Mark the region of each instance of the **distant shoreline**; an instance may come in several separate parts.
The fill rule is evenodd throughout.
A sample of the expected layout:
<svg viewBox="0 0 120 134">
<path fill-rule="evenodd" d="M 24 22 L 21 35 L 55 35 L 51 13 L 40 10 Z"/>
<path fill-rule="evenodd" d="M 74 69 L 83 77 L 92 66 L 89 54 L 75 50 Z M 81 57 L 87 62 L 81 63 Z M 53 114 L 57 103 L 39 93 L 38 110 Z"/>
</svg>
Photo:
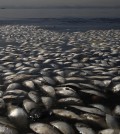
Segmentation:
<svg viewBox="0 0 120 134">
<path fill-rule="evenodd" d="M 120 9 L 120 6 L 108 6 L 110 7 L 106 6 L 87 6 L 89 7 L 83 6 L 50 6 L 36 7 L 26 7 L 28 6 L 23 7 L 19 6 L 21 7 L 0 7 L 0 9 Z"/>
</svg>

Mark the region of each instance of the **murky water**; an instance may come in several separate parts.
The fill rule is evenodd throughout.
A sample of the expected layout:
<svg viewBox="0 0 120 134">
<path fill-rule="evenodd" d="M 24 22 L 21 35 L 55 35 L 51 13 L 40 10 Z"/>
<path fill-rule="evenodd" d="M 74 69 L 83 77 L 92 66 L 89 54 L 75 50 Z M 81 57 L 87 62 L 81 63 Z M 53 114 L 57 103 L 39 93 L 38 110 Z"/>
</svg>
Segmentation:
<svg viewBox="0 0 120 134">
<path fill-rule="evenodd" d="M 88 18 L 102 18 L 100 17 L 105 18 L 119 18 L 120 16 L 120 10 L 119 8 L 115 9 L 110 8 L 108 9 L 103 8 L 99 9 L 95 8 L 82 8 L 80 9 L 0 9 L 0 19 L 4 19 L 19 18 L 56 18 L 71 17 Z"/>
</svg>

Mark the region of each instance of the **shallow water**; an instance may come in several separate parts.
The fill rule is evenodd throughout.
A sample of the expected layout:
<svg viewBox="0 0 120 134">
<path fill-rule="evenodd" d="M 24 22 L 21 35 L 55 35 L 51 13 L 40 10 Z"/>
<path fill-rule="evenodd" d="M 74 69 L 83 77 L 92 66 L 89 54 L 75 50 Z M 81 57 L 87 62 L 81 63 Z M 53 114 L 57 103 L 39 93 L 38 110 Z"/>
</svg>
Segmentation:
<svg viewBox="0 0 120 134">
<path fill-rule="evenodd" d="M 120 18 L 23 18 L 19 19 L 15 18 L 17 19 L 8 19 L 0 20 L 0 24 L 3 25 L 36 25 L 42 27 L 40 28 L 48 29 L 54 31 L 63 31 L 74 32 L 79 31 L 96 30 L 103 30 L 116 29 L 120 29 Z"/>
</svg>

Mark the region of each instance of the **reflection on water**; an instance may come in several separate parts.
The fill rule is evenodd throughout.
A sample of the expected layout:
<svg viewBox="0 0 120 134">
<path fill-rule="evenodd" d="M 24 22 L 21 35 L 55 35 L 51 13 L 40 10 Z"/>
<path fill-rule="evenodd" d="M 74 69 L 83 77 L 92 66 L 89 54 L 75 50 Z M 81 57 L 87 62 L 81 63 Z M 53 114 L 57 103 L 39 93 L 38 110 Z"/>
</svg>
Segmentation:
<svg viewBox="0 0 120 134">
<path fill-rule="evenodd" d="M 80 9 L 0 9 L 0 19 L 4 19 L 19 18 L 55 18 L 72 17 L 76 17 L 85 18 L 83 17 L 92 18 L 98 18 L 102 17 L 107 18 L 119 18 L 120 16 L 120 9 L 116 8 L 118 9 L 103 9 L 105 8 L 101 9 L 84 8 Z"/>
</svg>

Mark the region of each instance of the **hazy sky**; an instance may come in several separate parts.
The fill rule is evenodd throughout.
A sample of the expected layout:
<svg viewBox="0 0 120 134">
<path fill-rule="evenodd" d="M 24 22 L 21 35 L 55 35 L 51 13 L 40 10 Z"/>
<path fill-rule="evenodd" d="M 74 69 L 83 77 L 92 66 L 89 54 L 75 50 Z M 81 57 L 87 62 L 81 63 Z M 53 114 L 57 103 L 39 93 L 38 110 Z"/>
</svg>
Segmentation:
<svg viewBox="0 0 120 134">
<path fill-rule="evenodd" d="M 32 7 L 38 6 L 36 7 L 41 6 L 79 6 L 77 5 L 84 6 L 109 6 L 107 7 L 112 6 L 112 7 L 116 6 L 120 6 L 120 0 L 0 0 L 0 6 L 34 6 Z"/>
</svg>

